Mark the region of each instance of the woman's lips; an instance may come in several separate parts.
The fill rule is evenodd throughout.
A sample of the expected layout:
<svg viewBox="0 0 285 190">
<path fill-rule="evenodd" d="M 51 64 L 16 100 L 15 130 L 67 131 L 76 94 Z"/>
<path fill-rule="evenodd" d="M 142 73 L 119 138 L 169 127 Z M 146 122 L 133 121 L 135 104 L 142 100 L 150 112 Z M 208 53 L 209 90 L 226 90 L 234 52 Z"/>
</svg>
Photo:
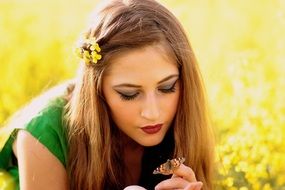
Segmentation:
<svg viewBox="0 0 285 190">
<path fill-rule="evenodd" d="M 159 132 L 162 127 L 163 124 L 156 124 L 158 125 L 146 126 L 141 128 L 145 133 L 150 134 L 154 134 L 158 132 Z"/>
</svg>

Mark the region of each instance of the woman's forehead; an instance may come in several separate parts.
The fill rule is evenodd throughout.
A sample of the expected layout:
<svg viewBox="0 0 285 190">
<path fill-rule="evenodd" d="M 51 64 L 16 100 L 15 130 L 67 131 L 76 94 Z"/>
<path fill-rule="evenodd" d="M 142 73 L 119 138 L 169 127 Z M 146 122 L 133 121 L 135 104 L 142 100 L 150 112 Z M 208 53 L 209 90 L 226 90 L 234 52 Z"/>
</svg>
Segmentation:
<svg viewBox="0 0 285 190">
<path fill-rule="evenodd" d="M 178 74 L 178 70 L 177 65 L 175 61 L 167 52 L 163 46 L 159 45 L 148 46 L 128 51 L 118 56 L 114 59 L 112 61 L 105 76 L 107 78 L 118 81 L 119 80 L 139 80 L 148 78 L 152 80 L 160 80 L 164 77 L 169 75 Z"/>
</svg>

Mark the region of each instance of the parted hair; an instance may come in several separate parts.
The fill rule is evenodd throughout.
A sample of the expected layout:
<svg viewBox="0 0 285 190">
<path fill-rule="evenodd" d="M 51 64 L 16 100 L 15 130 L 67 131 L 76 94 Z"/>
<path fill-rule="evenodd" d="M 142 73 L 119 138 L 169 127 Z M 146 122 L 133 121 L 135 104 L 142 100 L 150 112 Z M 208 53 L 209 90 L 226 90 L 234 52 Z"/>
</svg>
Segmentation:
<svg viewBox="0 0 285 190">
<path fill-rule="evenodd" d="M 123 52 L 155 44 L 161 44 L 165 46 L 169 55 L 175 60 L 180 73 L 180 94 L 177 112 L 173 122 L 174 149 L 173 157 L 184 155 L 186 160 L 185 164 L 192 168 L 195 173 L 197 180 L 202 181 L 204 190 L 212 190 L 213 151 L 213 140 L 206 107 L 205 93 L 202 80 L 195 56 L 183 27 L 174 15 L 162 5 L 153 0 L 115 0 L 109 2 L 94 14 L 94 20 L 84 34 L 88 38 L 95 38 L 100 46 L 102 59 L 92 66 L 81 63 L 80 68 L 66 107 L 66 119 L 68 126 L 68 133 L 69 147 L 67 168 L 70 180 L 70 189 L 77 190 L 112 189 L 111 188 L 121 189 L 125 186 L 123 162 L 120 157 L 123 148 L 119 142 L 118 130 L 113 123 L 108 106 L 105 101 L 102 91 L 102 80 L 105 72 L 114 57 L 119 56 Z"/>
</svg>

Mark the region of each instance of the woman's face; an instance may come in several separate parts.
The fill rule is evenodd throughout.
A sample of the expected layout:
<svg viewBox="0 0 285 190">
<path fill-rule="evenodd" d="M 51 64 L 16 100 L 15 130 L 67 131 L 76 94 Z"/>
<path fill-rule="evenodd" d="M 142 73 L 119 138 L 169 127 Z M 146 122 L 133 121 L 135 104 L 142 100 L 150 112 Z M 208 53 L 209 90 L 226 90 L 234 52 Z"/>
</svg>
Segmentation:
<svg viewBox="0 0 285 190">
<path fill-rule="evenodd" d="M 129 137 L 139 144 L 145 146 L 153 146 L 159 144 L 163 139 L 170 126 L 173 119 L 176 113 L 179 97 L 179 72 L 176 63 L 170 57 L 161 45 L 153 45 L 126 52 L 121 54 L 111 61 L 111 64 L 104 76 L 103 81 L 103 92 L 107 103 L 111 111 L 111 116 L 117 127 Z"/>
</svg>

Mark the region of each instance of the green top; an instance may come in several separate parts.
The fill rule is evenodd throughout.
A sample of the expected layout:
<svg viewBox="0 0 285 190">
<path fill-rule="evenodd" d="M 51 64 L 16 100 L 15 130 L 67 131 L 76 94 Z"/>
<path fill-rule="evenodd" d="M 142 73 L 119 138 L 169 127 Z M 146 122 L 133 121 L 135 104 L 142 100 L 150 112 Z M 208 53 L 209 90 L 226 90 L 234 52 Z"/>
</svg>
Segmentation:
<svg viewBox="0 0 285 190">
<path fill-rule="evenodd" d="M 65 125 L 63 119 L 63 108 L 66 102 L 63 98 L 57 98 L 50 101 L 47 106 L 43 109 L 37 114 L 26 124 L 22 127 L 14 129 L 1 151 L 0 154 L 0 190 L 5 189 L 5 185 L 1 179 L 1 176 L 7 175 L 7 171 L 15 180 L 15 189 L 19 189 L 19 176 L 18 167 L 15 155 L 13 153 L 12 146 L 15 139 L 16 139 L 17 133 L 20 129 L 26 130 L 42 143 L 49 151 L 59 159 L 62 164 L 66 167 L 67 155 L 67 143 L 66 130 Z"/>
</svg>

